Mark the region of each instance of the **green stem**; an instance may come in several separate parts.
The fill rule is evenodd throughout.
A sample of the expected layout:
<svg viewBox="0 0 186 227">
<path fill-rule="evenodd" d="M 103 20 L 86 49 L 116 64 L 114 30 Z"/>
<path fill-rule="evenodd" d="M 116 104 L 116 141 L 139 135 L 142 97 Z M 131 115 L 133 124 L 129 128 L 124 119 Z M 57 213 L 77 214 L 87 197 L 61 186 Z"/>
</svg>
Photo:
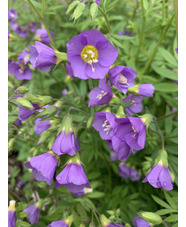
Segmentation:
<svg viewBox="0 0 186 227">
<path fill-rule="evenodd" d="M 154 117 L 154 123 L 157 129 L 162 141 L 162 150 L 164 150 L 164 146 L 165 142 L 163 134 L 160 128 L 159 129 L 159 125 L 158 125 L 156 117 Z"/>
<path fill-rule="evenodd" d="M 173 15 L 170 20 L 167 26 L 161 33 L 160 38 L 151 56 L 147 62 L 144 68 L 145 69 L 143 69 L 141 74 L 143 75 L 149 67 L 153 60 L 157 52 L 158 48 L 164 39 L 168 30 L 171 25 L 173 18 L 174 20 L 174 15 Z"/>
<path fill-rule="evenodd" d="M 11 101 L 9 101 L 9 103 L 17 107 L 17 105 Z"/>
<path fill-rule="evenodd" d="M 177 43 L 178 41 L 178 0 L 174 0 L 174 4 L 175 14 L 176 28 L 177 38 Z"/>
<path fill-rule="evenodd" d="M 107 26 L 109 33 L 112 33 L 112 30 L 106 12 L 105 12 L 105 7 L 104 7 L 103 1 L 101 0 L 102 8 L 100 6 L 98 6 L 99 9 L 103 15 L 104 16 Z M 103 9 L 102 9 L 103 8 Z"/>
<path fill-rule="evenodd" d="M 45 0 L 42 0 L 42 15 L 44 18 L 45 5 Z"/>
<path fill-rule="evenodd" d="M 89 113 L 86 112 L 76 107 L 72 106 L 71 106 L 68 111 L 69 113 L 71 109 L 73 109 L 77 111 L 81 112 L 87 116 L 90 116 Z"/>
<path fill-rule="evenodd" d="M 146 21 L 145 13 L 143 4 L 143 0 L 141 0 L 142 11 L 143 17 L 142 28 L 140 36 L 140 39 L 136 55 L 136 57 L 135 61 L 137 62 L 138 61 L 138 57 L 141 47 L 143 40 L 145 27 Z"/>
<path fill-rule="evenodd" d="M 162 5 L 162 24 L 163 24 L 165 17 L 165 0 L 163 0 Z"/>
<path fill-rule="evenodd" d="M 54 48 L 55 48 L 55 45 L 50 32 L 48 27 L 43 17 L 37 9 L 30 0 L 27 0 L 36 13 L 42 21 L 44 25 L 48 35 L 51 43 Z"/>
<path fill-rule="evenodd" d="M 179 114 L 178 113 L 178 111 L 176 111 L 167 115 L 165 115 L 161 117 L 160 117 L 156 120 L 159 121 L 172 116 L 175 115 Z"/>
<path fill-rule="evenodd" d="M 17 200 L 22 201 L 24 200 L 17 195 L 17 194 L 12 191 L 13 190 L 8 189 L 8 193 L 12 195 L 13 197 L 19 199 Z"/>
</svg>

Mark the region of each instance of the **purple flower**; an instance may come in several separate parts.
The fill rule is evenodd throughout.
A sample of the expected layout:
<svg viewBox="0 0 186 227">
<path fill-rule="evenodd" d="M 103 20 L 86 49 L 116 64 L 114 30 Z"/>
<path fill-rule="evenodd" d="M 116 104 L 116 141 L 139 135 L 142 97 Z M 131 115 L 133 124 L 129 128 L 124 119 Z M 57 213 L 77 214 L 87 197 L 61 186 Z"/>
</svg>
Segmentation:
<svg viewBox="0 0 186 227">
<path fill-rule="evenodd" d="M 25 165 L 28 168 L 32 169 L 32 173 L 34 178 L 39 181 L 46 181 L 47 183 L 47 184 L 51 185 L 55 170 L 56 166 L 58 162 L 59 157 L 56 154 L 55 156 L 53 151 L 51 151 L 46 153 L 45 153 L 38 156 L 32 157 L 29 162 L 26 162 Z"/>
<path fill-rule="evenodd" d="M 130 168 L 127 166 L 123 164 L 125 163 L 120 163 L 119 166 L 119 171 L 118 169 L 119 176 L 124 177 L 122 178 L 128 179 L 130 176 Z"/>
<path fill-rule="evenodd" d="M 67 63 L 65 63 L 67 74 L 69 76 L 73 78 L 74 78 L 73 71 L 71 65 Z"/>
<path fill-rule="evenodd" d="M 66 135 L 65 130 L 64 128 L 58 135 L 52 147 L 52 149 L 56 154 L 60 155 L 64 154 L 68 154 L 72 156 L 76 154 L 76 150 L 78 151 L 80 148 L 79 143 L 77 137 L 75 143 L 75 136 L 73 131 L 71 128 L 70 131 L 69 130 L 68 135 Z"/>
<path fill-rule="evenodd" d="M 124 35 L 127 36 L 131 36 L 132 34 L 132 32 L 131 32 L 126 29 L 125 28 Z"/>
<path fill-rule="evenodd" d="M 21 126 L 22 125 L 22 121 L 18 119 L 15 121 L 15 123 L 17 126 Z"/>
<path fill-rule="evenodd" d="M 17 13 L 15 9 L 11 8 L 8 12 L 8 19 L 15 20 L 17 17 Z"/>
<path fill-rule="evenodd" d="M 18 58 L 18 60 L 24 62 L 25 66 L 30 60 L 30 52 L 29 51 L 25 49 L 25 50 L 22 51 Z"/>
<path fill-rule="evenodd" d="M 166 168 L 165 168 L 161 160 L 157 165 L 154 166 L 151 170 L 146 176 L 144 180 L 142 181 L 143 183 L 148 182 L 150 184 L 155 188 L 162 188 L 166 190 L 172 190 L 173 188 L 173 184 L 169 169 L 168 165 Z"/>
<path fill-rule="evenodd" d="M 23 64 L 23 62 L 12 62 L 8 65 L 8 69 L 9 73 L 14 75 L 18 80 L 30 80 L 32 77 L 32 72 L 28 66 L 28 65 Z"/>
<path fill-rule="evenodd" d="M 153 94 L 155 89 L 153 85 L 151 84 L 143 84 L 139 85 L 136 85 L 130 89 L 129 89 L 133 94 L 133 92 L 137 95 L 139 95 L 147 97 L 153 97 Z"/>
<path fill-rule="evenodd" d="M 107 104 L 109 104 L 110 100 L 111 100 L 113 95 L 110 85 L 109 80 L 106 84 L 106 79 L 104 78 L 105 79 L 99 80 L 99 86 L 94 88 L 89 94 L 90 101 L 89 102 L 88 107 L 97 106 Z"/>
<path fill-rule="evenodd" d="M 111 82 L 116 88 L 120 90 L 125 94 L 127 92 L 128 88 L 134 86 L 134 82 L 136 75 L 136 73 L 132 68 L 124 66 L 117 65 L 110 69 L 108 73 L 109 77 L 108 77 Z"/>
<path fill-rule="evenodd" d="M 16 31 L 19 26 L 18 22 L 16 20 L 12 20 L 11 22 L 10 20 L 10 26 L 13 31 Z"/>
<path fill-rule="evenodd" d="M 16 213 L 15 206 L 15 202 L 16 201 L 12 200 L 11 199 L 10 204 L 8 208 L 8 227 L 15 227 L 16 225 Z"/>
<path fill-rule="evenodd" d="M 146 221 L 143 219 L 139 217 L 135 217 L 133 220 L 133 223 L 134 227 L 150 227 L 150 224 Z"/>
<path fill-rule="evenodd" d="M 28 36 L 28 32 L 27 31 L 24 27 L 19 26 L 16 28 L 16 32 L 20 37 L 24 37 Z"/>
<path fill-rule="evenodd" d="M 79 191 L 75 193 L 72 194 L 76 197 L 78 197 L 84 195 L 88 193 L 91 193 L 92 192 L 92 188 L 88 188 L 86 187 L 84 188 L 83 188 Z"/>
<path fill-rule="evenodd" d="M 27 24 L 27 28 L 32 32 L 34 32 L 36 30 L 37 26 L 35 22 L 28 22 Z"/>
<path fill-rule="evenodd" d="M 48 72 L 50 71 L 50 67 L 59 63 L 59 59 L 55 56 L 55 50 L 47 46 L 46 45 L 36 41 L 35 44 L 35 46 L 33 45 L 29 47 L 31 55 L 30 57 L 30 61 L 32 65 L 33 68 L 38 68 L 38 70 L 42 70 L 46 72 Z"/>
<path fill-rule="evenodd" d="M 109 225 L 104 226 L 106 227 L 125 227 L 125 226 L 111 222 L 110 221 Z"/>
<path fill-rule="evenodd" d="M 114 62 L 118 56 L 118 52 L 116 48 L 111 44 L 99 30 L 94 29 L 92 30 L 85 31 L 74 37 L 67 43 L 67 55 L 68 59 L 71 64 L 73 70 L 74 76 L 83 79 L 93 78 L 94 79 L 103 79 L 108 71 L 110 67 Z"/>
<path fill-rule="evenodd" d="M 139 172 L 135 169 L 131 169 L 130 172 L 130 179 L 133 181 L 138 181 L 140 178 Z"/>
<path fill-rule="evenodd" d="M 69 227 L 69 226 L 66 222 L 65 220 L 61 220 L 59 221 L 55 221 L 53 222 L 49 225 L 46 227 Z"/>
<path fill-rule="evenodd" d="M 68 93 L 67 89 L 63 89 L 62 92 L 62 96 L 64 96 Z"/>
<path fill-rule="evenodd" d="M 42 118 L 37 118 L 35 121 L 35 126 L 34 127 L 35 133 L 39 135 L 46 130 L 51 127 L 50 122 L 50 120 L 46 120 L 41 122 L 41 120 L 45 117 L 40 117 Z"/>
<path fill-rule="evenodd" d="M 33 225 L 38 222 L 40 213 L 40 209 L 36 207 L 38 206 L 35 204 L 33 205 L 29 205 L 25 210 L 24 208 L 23 212 L 28 213 L 30 214 L 26 217 L 28 218 L 30 223 Z"/>
<path fill-rule="evenodd" d="M 116 118 L 114 114 L 107 112 L 96 112 L 95 114 L 95 118 L 92 124 L 93 127 L 98 131 L 99 131 L 100 137 L 104 140 L 110 140 L 114 134 L 114 129 L 116 126 L 117 125 L 115 121 Z"/>
<path fill-rule="evenodd" d="M 101 0 L 94 0 L 95 3 L 100 4 L 101 2 Z"/>
<path fill-rule="evenodd" d="M 132 94 L 129 95 L 125 98 L 123 100 L 124 102 L 131 103 L 132 105 L 128 107 L 125 108 L 125 109 L 132 117 L 133 113 L 138 113 L 142 111 L 143 107 L 142 102 L 141 104 L 143 97 L 144 96 L 136 96 Z"/>
<path fill-rule="evenodd" d="M 50 40 L 48 36 L 48 34 L 46 30 L 47 29 L 42 28 L 44 29 L 38 29 L 36 30 L 35 37 L 34 36 L 35 40 L 36 40 L 40 41 L 46 44 L 50 44 Z M 54 35 L 53 31 L 50 31 L 52 37 L 52 39 Z"/>
<path fill-rule="evenodd" d="M 25 121 L 27 119 L 33 114 L 36 113 L 34 112 L 40 108 L 37 104 L 35 104 L 31 103 L 34 108 L 33 110 L 28 109 L 20 106 L 18 105 L 17 105 L 19 109 L 19 113 L 18 116 L 21 121 Z"/>
<path fill-rule="evenodd" d="M 111 162 L 118 160 L 118 156 L 117 152 L 113 151 L 114 152 L 110 152 L 110 158 Z"/>
<path fill-rule="evenodd" d="M 116 131 L 116 133 L 117 137 L 123 141 L 125 141 L 130 148 L 135 151 L 137 151 L 143 149 L 145 145 L 146 133 L 146 127 L 142 119 L 140 118 L 129 117 L 127 118 L 120 118 L 116 119 L 116 121 L 118 124 Z"/>
<path fill-rule="evenodd" d="M 57 180 L 54 187 L 56 187 L 57 188 L 65 185 L 68 190 L 73 193 L 76 193 L 83 189 L 85 187 L 91 188 L 91 187 L 87 178 L 85 174 L 82 166 L 78 158 L 74 164 L 71 159 L 61 173 L 57 175 L 56 180 Z"/>
<path fill-rule="evenodd" d="M 178 55 L 178 44 L 177 47 L 176 46 L 175 50 Z"/>
</svg>

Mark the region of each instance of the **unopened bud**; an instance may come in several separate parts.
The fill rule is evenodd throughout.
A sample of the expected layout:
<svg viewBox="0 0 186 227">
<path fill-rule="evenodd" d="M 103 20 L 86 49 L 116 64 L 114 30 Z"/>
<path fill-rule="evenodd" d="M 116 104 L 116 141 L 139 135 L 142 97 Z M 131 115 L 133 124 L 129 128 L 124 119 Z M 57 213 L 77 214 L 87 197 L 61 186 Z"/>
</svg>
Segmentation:
<svg viewBox="0 0 186 227">
<path fill-rule="evenodd" d="M 98 13 L 98 4 L 94 2 L 94 3 L 91 4 L 90 11 L 90 15 L 92 18 L 93 21 L 96 17 Z"/>
<path fill-rule="evenodd" d="M 82 14 L 85 7 L 85 4 L 83 3 L 79 3 L 81 4 L 78 4 L 73 13 L 72 19 L 73 18 L 75 20 L 77 20 Z"/>
<path fill-rule="evenodd" d="M 20 94 L 24 94 L 24 93 L 28 92 L 29 89 L 28 88 L 24 86 L 21 86 L 17 88 L 17 92 Z"/>
<path fill-rule="evenodd" d="M 26 95 L 25 93 L 23 97 L 27 100 L 35 104 L 40 104 L 41 102 L 41 101 L 37 96 L 27 93 Z"/>
<path fill-rule="evenodd" d="M 69 216 L 66 220 L 65 218 L 65 222 L 68 226 L 72 226 L 71 225 L 74 220 L 74 215 Z"/>
<path fill-rule="evenodd" d="M 87 128 L 90 128 L 92 125 L 92 121 L 93 123 L 94 116 L 92 116 L 88 118 L 87 123 Z"/>
<path fill-rule="evenodd" d="M 100 220 L 103 226 L 105 226 L 109 225 L 110 222 L 109 219 L 107 219 L 104 215 L 100 215 Z"/>
<path fill-rule="evenodd" d="M 8 149 L 9 151 L 13 150 L 14 145 L 15 141 L 15 138 L 11 138 L 8 143 Z"/>
<path fill-rule="evenodd" d="M 22 107 L 32 110 L 34 109 L 34 108 L 30 102 L 24 98 L 19 97 L 19 98 L 16 99 L 17 104 Z"/>
<path fill-rule="evenodd" d="M 146 126 L 148 127 L 153 119 L 153 116 L 150 114 L 145 114 L 140 117 Z"/>
<path fill-rule="evenodd" d="M 66 12 L 67 15 L 69 15 L 72 11 L 80 2 L 79 1 L 76 1 L 72 2 L 69 6 L 67 11 Z"/>
<path fill-rule="evenodd" d="M 161 217 L 157 214 L 156 213 L 148 212 L 140 212 L 139 215 L 139 217 L 143 218 L 144 220 L 150 223 L 155 224 L 160 224 L 162 221 Z"/>
</svg>

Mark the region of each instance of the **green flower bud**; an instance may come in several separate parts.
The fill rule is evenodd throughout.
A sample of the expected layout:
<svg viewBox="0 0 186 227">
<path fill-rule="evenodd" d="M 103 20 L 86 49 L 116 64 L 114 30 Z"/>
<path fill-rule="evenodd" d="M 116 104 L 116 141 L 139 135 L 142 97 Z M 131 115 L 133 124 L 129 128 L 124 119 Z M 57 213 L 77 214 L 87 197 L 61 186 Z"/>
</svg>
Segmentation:
<svg viewBox="0 0 186 227">
<path fill-rule="evenodd" d="M 67 15 L 69 15 L 72 11 L 80 2 L 79 1 L 75 1 L 71 3 L 68 8 L 66 12 Z"/>
<path fill-rule="evenodd" d="M 13 149 L 15 142 L 15 138 L 11 138 L 8 143 L 8 149 L 9 151 L 13 150 Z"/>
<path fill-rule="evenodd" d="M 134 94 L 135 95 L 139 95 L 139 91 L 138 93 L 139 89 L 139 85 L 134 85 L 136 86 L 130 87 L 128 88 L 127 92 L 130 93 Z"/>
<path fill-rule="evenodd" d="M 87 128 L 90 128 L 92 125 L 93 119 L 94 121 L 94 116 L 92 116 L 88 118 L 87 124 Z"/>
<path fill-rule="evenodd" d="M 36 116 L 38 117 L 49 116 L 53 116 L 57 113 L 58 109 L 58 108 L 54 106 L 50 106 L 46 108 Z"/>
<path fill-rule="evenodd" d="M 40 144 L 46 141 L 47 137 L 48 139 L 50 135 L 50 131 L 48 130 L 44 131 L 40 136 L 40 140 L 39 138 L 38 144 Z"/>
<path fill-rule="evenodd" d="M 162 163 L 164 165 L 165 169 L 168 165 L 167 152 L 163 149 L 161 150 L 160 151 L 156 159 L 155 160 L 155 164 L 156 166 L 159 162 L 161 164 Z"/>
<path fill-rule="evenodd" d="M 23 98 L 24 98 L 29 101 L 35 104 L 40 104 L 41 102 L 41 101 L 37 96 L 27 93 L 28 94 L 24 94 Z"/>
<path fill-rule="evenodd" d="M 17 92 L 20 94 L 24 94 L 24 93 L 28 92 L 29 89 L 28 88 L 24 86 L 21 86 L 17 88 Z"/>
<path fill-rule="evenodd" d="M 74 220 L 74 215 L 69 216 L 66 220 L 65 218 L 65 223 L 70 227 L 72 223 Z"/>
<path fill-rule="evenodd" d="M 160 224 L 162 221 L 161 217 L 157 214 L 156 213 L 148 212 L 140 212 L 139 215 L 139 217 L 143 218 L 145 220 L 150 223 L 155 224 Z"/>
<path fill-rule="evenodd" d="M 113 96 L 110 102 L 108 103 L 113 104 L 121 104 L 120 99 L 114 95 Z"/>
<path fill-rule="evenodd" d="M 48 96 L 38 96 L 38 98 L 40 101 L 41 106 L 40 104 L 41 107 L 45 105 L 49 104 L 53 101 L 52 97 Z"/>
<path fill-rule="evenodd" d="M 66 53 L 62 53 L 57 50 L 55 50 L 55 55 L 57 58 L 57 64 L 61 61 L 67 61 L 67 54 Z"/>
<path fill-rule="evenodd" d="M 95 227 L 96 226 L 92 221 L 89 225 L 89 227 Z"/>
<path fill-rule="evenodd" d="M 90 11 L 90 15 L 92 18 L 93 21 L 96 17 L 98 13 L 98 4 L 94 2 L 95 3 L 91 4 Z"/>
<path fill-rule="evenodd" d="M 105 226 L 109 225 L 110 221 L 110 220 L 105 217 L 104 215 L 100 215 L 100 220 L 103 226 Z"/>
<path fill-rule="evenodd" d="M 68 135 L 69 131 L 72 130 L 72 120 L 69 114 L 67 114 L 64 118 L 62 123 L 62 127 L 65 131 L 66 135 Z"/>
<path fill-rule="evenodd" d="M 84 224 L 80 224 L 80 227 L 85 227 L 85 225 Z"/>
<path fill-rule="evenodd" d="M 127 223 L 126 222 L 125 227 L 131 227 L 131 225 Z"/>
<path fill-rule="evenodd" d="M 150 114 L 145 114 L 140 117 L 146 126 L 148 127 L 153 119 L 153 116 Z"/>
<path fill-rule="evenodd" d="M 116 116 L 119 118 L 122 118 L 126 116 L 123 109 L 123 106 L 120 105 L 117 110 Z"/>
<path fill-rule="evenodd" d="M 16 99 L 17 104 L 22 107 L 32 110 L 34 109 L 34 108 L 30 102 L 24 98 L 19 97 L 19 98 Z"/>
<path fill-rule="evenodd" d="M 75 20 L 77 20 L 82 14 L 85 7 L 85 4 L 83 3 L 79 3 L 74 11 L 72 18 Z"/>
</svg>

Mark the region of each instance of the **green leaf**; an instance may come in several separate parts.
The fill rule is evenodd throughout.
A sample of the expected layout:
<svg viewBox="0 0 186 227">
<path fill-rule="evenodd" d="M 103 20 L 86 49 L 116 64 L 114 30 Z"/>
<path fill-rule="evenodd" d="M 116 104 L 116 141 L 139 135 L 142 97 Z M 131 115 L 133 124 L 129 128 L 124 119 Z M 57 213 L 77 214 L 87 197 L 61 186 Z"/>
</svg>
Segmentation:
<svg viewBox="0 0 186 227">
<path fill-rule="evenodd" d="M 143 0 L 143 6 L 146 12 L 148 9 L 148 0 Z"/>
<path fill-rule="evenodd" d="M 174 212 L 178 212 L 176 210 L 172 209 L 162 209 L 156 212 L 156 213 L 160 215 L 164 215 L 169 214 Z"/>
<path fill-rule="evenodd" d="M 163 82 L 163 83 L 154 84 L 155 90 L 156 91 L 167 92 L 167 93 L 171 92 L 169 93 L 176 92 L 178 91 L 178 87 L 177 84 L 167 82 Z"/>
<path fill-rule="evenodd" d="M 167 201 L 173 209 L 178 209 L 178 207 L 174 201 L 170 196 L 167 191 L 164 191 L 165 197 Z"/>
<path fill-rule="evenodd" d="M 27 222 L 19 220 L 17 221 L 19 226 L 22 227 L 28 227 L 33 226 Z"/>
<path fill-rule="evenodd" d="M 105 193 L 96 191 L 97 192 L 88 193 L 87 196 L 89 198 L 100 198 L 105 196 Z"/>
<path fill-rule="evenodd" d="M 172 117 L 169 117 L 165 119 L 165 129 L 166 135 L 169 135 L 171 133 L 172 129 L 172 124 L 173 120 Z M 170 110 L 169 106 L 167 104 L 166 109 L 166 115 L 170 114 L 171 113 Z"/>
<path fill-rule="evenodd" d="M 157 197 L 153 195 L 151 195 L 154 201 L 160 205 L 166 208 L 171 209 L 171 207 L 165 202 Z"/>
<path fill-rule="evenodd" d="M 158 50 L 160 54 L 161 54 L 164 59 L 172 65 L 174 66 L 172 67 L 177 67 L 178 66 L 177 62 L 173 56 L 174 55 L 172 55 L 166 50 L 162 47 L 159 47 Z"/>
<path fill-rule="evenodd" d="M 157 66 L 155 63 L 152 63 L 151 65 L 154 70 L 154 71 L 164 78 L 167 78 L 173 80 L 178 80 L 178 76 L 177 73 L 174 72 L 165 68 Z"/>
<path fill-rule="evenodd" d="M 169 222 L 174 222 L 178 221 L 178 215 L 176 214 L 174 214 L 164 219 L 164 221 Z"/>
<path fill-rule="evenodd" d="M 23 218 L 29 215 L 29 213 L 25 212 L 21 212 L 19 213 L 18 214 L 18 218 Z"/>
</svg>

